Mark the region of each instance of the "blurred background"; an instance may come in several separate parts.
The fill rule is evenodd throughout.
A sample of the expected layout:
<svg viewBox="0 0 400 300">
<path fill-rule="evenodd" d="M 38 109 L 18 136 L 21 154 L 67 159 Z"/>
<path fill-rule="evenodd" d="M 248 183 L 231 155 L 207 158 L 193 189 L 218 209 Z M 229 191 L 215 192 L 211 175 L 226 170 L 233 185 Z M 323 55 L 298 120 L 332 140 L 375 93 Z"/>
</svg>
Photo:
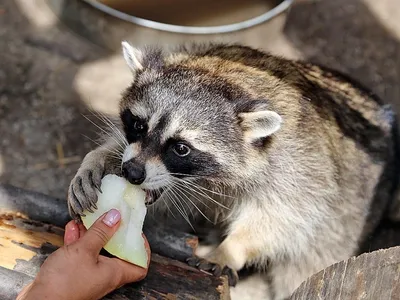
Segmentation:
<svg viewBox="0 0 400 300">
<path fill-rule="evenodd" d="M 243 30 L 229 33 L 208 35 L 193 35 L 155 30 L 127 22 L 105 13 L 80 0 L 0 0 L 0 181 L 60 198 L 65 198 L 68 186 L 85 154 L 96 145 L 90 139 L 96 139 L 99 130 L 84 117 L 101 124 L 92 111 L 111 115 L 116 113 L 120 93 L 130 82 L 130 73 L 123 60 L 120 48 L 120 41 L 127 38 L 135 47 L 147 44 L 174 45 L 182 42 L 199 41 L 215 41 L 238 42 L 290 58 L 304 59 L 323 64 L 347 73 L 371 89 L 386 101 L 392 103 L 399 113 L 400 107 L 400 8 L 398 0 L 295 0 L 289 8 L 271 20 Z M 101 0 L 142 18 L 178 25 L 203 26 L 214 26 L 243 21 L 261 15 L 277 5 L 281 1 L 255 0 L 202 0 L 165 0 L 131 1 Z M 133 5 L 126 6 L 127 1 Z"/>
</svg>

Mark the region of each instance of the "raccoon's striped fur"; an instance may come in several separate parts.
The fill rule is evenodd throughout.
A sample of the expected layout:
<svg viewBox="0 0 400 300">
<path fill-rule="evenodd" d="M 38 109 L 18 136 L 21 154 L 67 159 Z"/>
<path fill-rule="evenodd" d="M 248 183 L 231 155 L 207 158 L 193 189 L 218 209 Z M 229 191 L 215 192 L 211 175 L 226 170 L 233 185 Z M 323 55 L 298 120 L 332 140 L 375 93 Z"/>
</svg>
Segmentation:
<svg viewBox="0 0 400 300">
<path fill-rule="evenodd" d="M 132 84 L 124 93 L 120 103 L 122 132 L 87 155 L 71 184 L 68 198 L 72 216 L 77 216 L 85 209 L 91 208 L 96 200 L 95 189 L 104 173 L 115 172 L 148 191 L 149 201 L 160 216 L 176 205 L 174 216 L 181 214 L 194 222 L 200 218 L 208 217 L 215 228 L 223 230 L 223 240 L 205 260 L 193 259 L 189 263 L 216 273 L 227 272 L 233 285 L 236 280 L 236 272 L 246 265 L 254 265 L 265 271 L 269 284 L 270 299 L 283 299 L 289 296 L 300 283 L 312 274 L 334 263 L 358 253 L 359 246 L 376 227 L 379 221 L 389 215 L 398 216 L 397 186 L 399 169 L 396 118 L 391 108 L 354 81 L 339 73 L 317 65 L 282 58 L 240 45 L 214 44 L 181 48 L 168 54 L 154 48 L 138 50 L 123 42 L 124 56 L 133 74 Z M 117 162 L 121 167 L 112 167 L 110 150 L 124 154 Z"/>
</svg>

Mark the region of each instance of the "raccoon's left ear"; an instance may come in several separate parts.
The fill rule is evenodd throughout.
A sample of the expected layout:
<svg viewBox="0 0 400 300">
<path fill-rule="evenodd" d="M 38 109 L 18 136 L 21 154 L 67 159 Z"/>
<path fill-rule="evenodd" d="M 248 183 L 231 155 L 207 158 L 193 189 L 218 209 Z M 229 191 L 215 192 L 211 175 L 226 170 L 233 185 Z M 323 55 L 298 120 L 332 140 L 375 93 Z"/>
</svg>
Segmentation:
<svg viewBox="0 0 400 300">
<path fill-rule="evenodd" d="M 160 70 L 164 66 L 163 53 L 162 49 L 156 47 L 148 48 L 141 50 L 137 49 L 133 47 L 127 42 L 123 40 L 122 45 L 123 55 L 134 76 L 140 71 L 145 69 Z"/>
<path fill-rule="evenodd" d="M 142 70 L 143 68 L 143 53 L 139 50 L 131 46 L 126 40 L 121 43 L 122 47 L 123 55 L 126 62 L 133 73 L 134 74 L 138 71 Z"/>
<path fill-rule="evenodd" d="M 253 100 L 254 101 L 249 101 L 251 105 L 245 105 L 248 107 L 243 107 L 237 112 L 240 123 L 243 130 L 245 139 L 249 142 L 252 142 L 261 138 L 264 138 L 273 134 L 279 130 L 283 121 L 281 116 L 274 111 L 268 109 L 264 103 Z"/>
</svg>

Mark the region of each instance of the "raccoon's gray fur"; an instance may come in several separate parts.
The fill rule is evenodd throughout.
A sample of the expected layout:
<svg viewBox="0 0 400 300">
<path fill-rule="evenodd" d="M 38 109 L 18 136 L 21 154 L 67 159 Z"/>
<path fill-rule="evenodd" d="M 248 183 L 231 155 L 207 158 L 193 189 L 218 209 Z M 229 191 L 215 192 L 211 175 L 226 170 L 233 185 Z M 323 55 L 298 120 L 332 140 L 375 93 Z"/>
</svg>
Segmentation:
<svg viewBox="0 0 400 300">
<path fill-rule="evenodd" d="M 396 119 L 391 109 L 352 80 L 332 70 L 303 62 L 286 60 L 244 46 L 219 44 L 185 48 L 166 54 L 157 49 L 138 50 L 123 42 L 124 56 L 133 73 L 133 84 L 124 92 L 120 105 L 122 138 L 120 134 L 104 144 L 87 155 L 71 184 L 68 196 L 71 214 L 76 217 L 85 209 L 92 209 L 96 200 L 95 189 L 105 173 L 123 174 L 126 178 L 147 190 L 164 191 L 155 206 L 160 214 L 179 203 L 181 214 L 197 213 L 197 208 L 219 228 L 223 228 L 223 240 L 205 260 L 195 259 L 189 262 L 201 268 L 219 273 L 224 265 L 233 285 L 236 279 L 236 272 L 246 265 L 255 265 L 266 271 L 269 281 L 270 299 L 283 299 L 289 296 L 300 283 L 312 274 L 336 262 L 357 254 L 360 245 L 386 215 L 398 215 L 397 188 L 399 169 Z M 122 160 L 117 161 L 117 168 L 109 155 L 110 151 L 124 152 Z"/>
</svg>

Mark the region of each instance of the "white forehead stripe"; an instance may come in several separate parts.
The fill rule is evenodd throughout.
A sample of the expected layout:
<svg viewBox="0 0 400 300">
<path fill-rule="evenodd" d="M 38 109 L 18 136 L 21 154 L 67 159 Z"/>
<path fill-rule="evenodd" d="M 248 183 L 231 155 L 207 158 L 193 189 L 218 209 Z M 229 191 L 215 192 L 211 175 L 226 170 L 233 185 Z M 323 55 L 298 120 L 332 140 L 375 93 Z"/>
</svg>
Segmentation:
<svg viewBox="0 0 400 300">
<path fill-rule="evenodd" d="M 189 141 L 194 142 L 199 138 L 199 131 L 195 130 L 184 130 L 180 132 L 180 136 L 184 139 Z"/>
<path fill-rule="evenodd" d="M 141 147 L 139 143 L 134 143 L 129 145 L 128 145 L 125 150 L 123 155 L 122 162 L 124 162 L 128 161 L 133 158 L 134 158 L 140 153 L 141 149 Z"/>
<path fill-rule="evenodd" d="M 171 137 L 178 131 L 179 127 L 179 119 L 175 118 L 172 118 L 172 119 L 164 130 L 162 135 L 161 138 L 161 143 L 163 143 L 169 139 Z"/>
<path fill-rule="evenodd" d="M 148 116 L 148 111 L 145 106 L 138 104 L 131 108 L 132 115 L 139 117 L 143 119 L 146 119 Z"/>
<path fill-rule="evenodd" d="M 148 123 L 148 130 L 151 131 L 155 128 L 161 117 L 161 113 L 156 113 L 152 115 Z"/>
</svg>

